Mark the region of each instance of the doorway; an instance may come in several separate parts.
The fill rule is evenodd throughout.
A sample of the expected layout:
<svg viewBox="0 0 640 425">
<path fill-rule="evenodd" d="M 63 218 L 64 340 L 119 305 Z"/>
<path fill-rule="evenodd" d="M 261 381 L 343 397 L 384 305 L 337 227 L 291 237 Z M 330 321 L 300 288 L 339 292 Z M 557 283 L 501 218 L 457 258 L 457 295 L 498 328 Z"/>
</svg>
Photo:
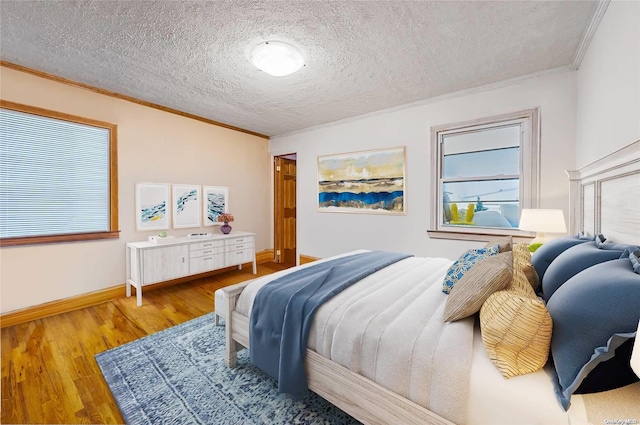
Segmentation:
<svg viewBox="0 0 640 425">
<path fill-rule="evenodd" d="M 274 262 L 292 266 L 296 265 L 297 261 L 296 232 L 296 154 L 288 154 L 274 157 Z"/>
</svg>

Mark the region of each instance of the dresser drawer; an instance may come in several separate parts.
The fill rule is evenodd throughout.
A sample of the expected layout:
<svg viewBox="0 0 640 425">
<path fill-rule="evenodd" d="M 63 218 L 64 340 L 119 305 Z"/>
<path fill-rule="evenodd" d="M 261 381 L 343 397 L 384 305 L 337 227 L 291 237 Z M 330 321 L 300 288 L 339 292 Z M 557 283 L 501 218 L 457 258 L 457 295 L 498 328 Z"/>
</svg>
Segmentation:
<svg viewBox="0 0 640 425">
<path fill-rule="evenodd" d="M 224 245 L 224 241 L 220 240 L 208 240 L 206 241 L 197 242 L 193 243 L 190 243 L 190 249 L 191 251 L 198 250 L 202 250 L 208 248 L 223 247 Z"/>
<path fill-rule="evenodd" d="M 225 266 L 232 266 L 254 261 L 254 253 L 253 246 L 249 247 L 251 248 L 229 251 L 225 253 Z"/>
<path fill-rule="evenodd" d="M 224 246 L 215 246 L 213 247 L 209 247 L 201 249 L 195 250 L 191 246 L 190 253 L 190 258 L 195 258 L 209 256 L 218 254 L 222 254 L 224 251 Z"/>
<path fill-rule="evenodd" d="M 224 260 L 224 255 L 218 254 L 210 254 L 212 255 L 203 256 L 195 258 L 190 258 L 190 274 L 194 274 L 201 273 L 225 267 Z"/>
<path fill-rule="evenodd" d="M 224 248 L 225 252 L 237 251 L 242 250 L 249 250 L 253 251 L 254 249 L 253 243 L 254 242 L 250 241 L 249 242 L 245 242 L 226 245 Z"/>
<path fill-rule="evenodd" d="M 237 237 L 229 238 L 224 241 L 226 246 L 231 246 L 241 244 L 249 244 L 253 245 L 253 237 L 251 236 L 246 236 L 244 237 Z"/>
</svg>

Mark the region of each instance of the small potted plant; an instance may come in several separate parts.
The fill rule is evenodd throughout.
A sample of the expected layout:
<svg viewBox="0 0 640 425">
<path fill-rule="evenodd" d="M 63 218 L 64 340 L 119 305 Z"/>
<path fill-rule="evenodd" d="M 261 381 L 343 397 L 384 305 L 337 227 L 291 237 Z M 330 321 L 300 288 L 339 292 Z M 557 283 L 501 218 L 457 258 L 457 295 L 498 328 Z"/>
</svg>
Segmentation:
<svg viewBox="0 0 640 425">
<path fill-rule="evenodd" d="M 232 228 L 229 224 L 229 222 L 233 222 L 234 218 L 232 214 L 228 213 L 223 213 L 218 215 L 217 221 L 219 222 L 223 222 L 224 223 L 220 228 L 221 232 L 225 234 L 229 234 L 231 232 Z"/>
</svg>

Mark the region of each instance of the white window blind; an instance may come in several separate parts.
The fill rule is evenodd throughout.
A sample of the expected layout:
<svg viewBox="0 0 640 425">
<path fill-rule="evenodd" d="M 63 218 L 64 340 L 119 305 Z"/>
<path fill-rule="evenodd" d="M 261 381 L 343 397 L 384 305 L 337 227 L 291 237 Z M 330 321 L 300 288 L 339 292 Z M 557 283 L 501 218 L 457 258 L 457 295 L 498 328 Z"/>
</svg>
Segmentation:
<svg viewBox="0 0 640 425">
<path fill-rule="evenodd" d="M 103 232 L 110 230 L 110 129 L 101 128 L 2 108 L 0 112 L 0 238 Z"/>
</svg>

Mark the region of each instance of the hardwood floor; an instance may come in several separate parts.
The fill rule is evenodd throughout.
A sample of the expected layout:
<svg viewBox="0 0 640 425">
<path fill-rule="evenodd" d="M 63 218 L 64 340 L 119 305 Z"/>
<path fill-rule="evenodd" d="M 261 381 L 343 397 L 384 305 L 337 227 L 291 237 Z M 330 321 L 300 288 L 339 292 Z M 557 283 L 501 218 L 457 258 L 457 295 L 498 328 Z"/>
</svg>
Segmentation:
<svg viewBox="0 0 640 425">
<path fill-rule="evenodd" d="M 124 421 L 95 360 L 94 355 L 213 311 L 214 293 L 217 289 L 255 277 L 248 267 L 243 270 L 236 270 L 186 283 L 145 291 L 141 308 L 136 306 L 136 296 L 124 298 L 90 307 L 5 328 L 1 332 L 2 376 L 1 399 L 1 424 L 116 424 Z M 258 275 L 265 275 L 287 268 L 273 262 L 258 265 Z"/>
</svg>

